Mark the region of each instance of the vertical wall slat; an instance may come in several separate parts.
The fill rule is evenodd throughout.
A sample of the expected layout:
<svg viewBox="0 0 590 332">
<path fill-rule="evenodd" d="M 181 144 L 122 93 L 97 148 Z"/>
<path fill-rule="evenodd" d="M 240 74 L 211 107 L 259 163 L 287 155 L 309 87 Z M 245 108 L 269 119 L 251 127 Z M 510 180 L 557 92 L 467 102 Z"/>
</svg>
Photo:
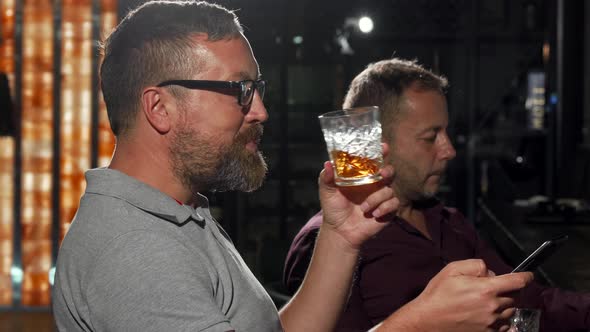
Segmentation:
<svg viewBox="0 0 590 332">
<path fill-rule="evenodd" d="M 21 136 L 22 150 L 20 155 L 22 159 L 22 167 L 20 219 L 23 280 L 21 287 L 21 304 L 26 307 L 47 307 L 50 303 L 49 271 L 51 266 L 51 233 L 53 209 L 52 204 L 53 173 L 54 107 L 54 51 L 53 0 L 48 0 L 24 1 L 22 33 L 23 42 L 22 75 L 22 117 Z"/>
<path fill-rule="evenodd" d="M 60 147 L 61 143 L 61 126 L 60 115 L 61 101 L 60 86 L 61 80 L 56 78 L 61 77 L 61 54 L 62 32 L 62 5 L 61 1 L 55 1 L 53 13 L 54 24 L 53 57 L 54 64 L 53 69 L 53 74 L 56 79 L 53 80 L 53 156 L 52 169 L 53 173 L 52 200 L 52 229 L 51 233 L 52 247 L 52 266 L 55 266 L 59 244 L 57 240 L 59 238 L 60 204 L 60 184 L 61 156 L 61 151 Z"/>
<path fill-rule="evenodd" d="M 21 197 L 22 185 L 22 160 L 20 157 L 22 153 L 22 83 L 23 57 L 23 1 L 16 1 L 14 14 L 15 16 L 15 72 L 14 105 L 17 116 L 15 142 L 14 175 L 14 214 L 13 237 L 13 271 L 19 271 L 18 275 L 13 275 L 13 307 L 19 307 L 21 302 L 22 264 L 21 235 L 21 205 L 22 201 Z"/>
<path fill-rule="evenodd" d="M 92 101 L 93 97 L 92 84 L 92 67 L 93 33 L 92 0 L 64 1 L 62 7 L 61 78 L 60 86 L 61 100 L 60 114 L 61 130 L 61 152 L 60 159 L 61 167 L 59 187 L 60 191 L 60 223 L 61 231 L 58 243 L 62 240 L 69 227 L 74 216 L 85 188 L 84 172 L 91 167 L 92 135 Z"/>
<path fill-rule="evenodd" d="M 0 143 L 0 180 L 1 184 L 0 189 L 0 306 L 12 306 L 13 297 L 12 268 L 13 264 L 14 226 L 14 163 L 15 137 L 9 135 L 15 135 L 14 113 L 15 109 L 4 109 L 2 113 L 7 116 L 2 118 L 6 123 L 0 125 L 6 132 L 0 133 Z M 10 107 L 14 102 L 14 83 L 15 25 L 15 0 L 5 0 L 0 2 L 0 33 L 0 71 L 6 75 L 8 85 L 3 92 L 2 107 Z"/>
<path fill-rule="evenodd" d="M 98 134 L 98 155 L 97 166 L 102 167 L 108 165 L 114 149 L 115 143 L 115 139 L 110 129 L 110 126 L 102 93 L 98 83 L 98 63 L 94 68 L 97 72 L 97 77 L 96 81 L 97 85 L 96 90 L 99 108 L 98 111 Z M 101 14 L 100 19 L 100 35 L 97 40 L 104 40 L 110 33 L 116 25 L 118 21 L 118 0 L 100 0 L 100 10 Z M 97 62 L 100 62 L 101 57 L 99 57 Z"/>
<path fill-rule="evenodd" d="M 98 73 L 99 53 L 98 43 L 100 38 L 101 24 L 100 16 L 101 6 L 100 0 L 92 0 L 92 78 L 92 103 L 91 140 L 91 167 L 95 169 L 98 165 L 99 147 L 99 97 L 98 93 L 99 87 L 99 77 Z"/>
</svg>

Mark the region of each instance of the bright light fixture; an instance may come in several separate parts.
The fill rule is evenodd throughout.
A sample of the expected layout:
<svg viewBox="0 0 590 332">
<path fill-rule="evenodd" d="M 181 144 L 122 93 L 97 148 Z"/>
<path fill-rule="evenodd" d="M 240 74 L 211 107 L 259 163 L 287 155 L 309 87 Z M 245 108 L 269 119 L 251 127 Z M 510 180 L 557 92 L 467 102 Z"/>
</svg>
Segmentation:
<svg viewBox="0 0 590 332">
<path fill-rule="evenodd" d="M 366 16 L 364 16 L 359 19 L 358 24 L 360 31 L 364 33 L 369 33 L 373 30 L 374 26 L 373 21 L 370 17 Z"/>
</svg>

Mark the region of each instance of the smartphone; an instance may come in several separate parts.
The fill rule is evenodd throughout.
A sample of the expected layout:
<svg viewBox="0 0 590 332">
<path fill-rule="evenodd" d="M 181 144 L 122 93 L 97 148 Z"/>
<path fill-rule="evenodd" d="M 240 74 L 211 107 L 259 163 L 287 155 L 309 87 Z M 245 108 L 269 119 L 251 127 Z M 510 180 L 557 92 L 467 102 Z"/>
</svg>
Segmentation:
<svg viewBox="0 0 590 332">
<path fill-rule="evenodd" d="M 541 245 L 531 254 L 518 265 L 511 273 L 526 271 L 533 271 L 543 263 L 547 259 L 552 255 L 568 240 L 568 236 L 564 235 L 554 239 L 546 241 Z"/>
</svg>

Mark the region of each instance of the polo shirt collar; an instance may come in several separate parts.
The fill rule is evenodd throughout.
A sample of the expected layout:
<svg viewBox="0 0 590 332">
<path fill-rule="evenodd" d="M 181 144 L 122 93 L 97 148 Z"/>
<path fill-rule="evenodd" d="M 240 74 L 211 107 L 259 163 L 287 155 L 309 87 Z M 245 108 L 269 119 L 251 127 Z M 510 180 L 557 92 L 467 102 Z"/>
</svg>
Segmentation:
<svg viewBox="0 0 590 332">
<path fill-rule="evenodd" d="M 200 194 L 196 194 L 199 208 L 195 209 L 191 206 L 179 204 L 175 199 L 148 185 L 138 180 L 119 171 L 107 168 L 99 168 L 88 170 L 85 174 L 87 184 L 86 193 L 89 193 L 113 197 L 122 200 L 144 211 L 175 224 L 180 225 L 187 223 L 189 220 L 193 220 L 203 228 L 206 220 L 204 216 L 211 217 L 208 208 L 208 201 L 206 197 Z"/>
</svg>

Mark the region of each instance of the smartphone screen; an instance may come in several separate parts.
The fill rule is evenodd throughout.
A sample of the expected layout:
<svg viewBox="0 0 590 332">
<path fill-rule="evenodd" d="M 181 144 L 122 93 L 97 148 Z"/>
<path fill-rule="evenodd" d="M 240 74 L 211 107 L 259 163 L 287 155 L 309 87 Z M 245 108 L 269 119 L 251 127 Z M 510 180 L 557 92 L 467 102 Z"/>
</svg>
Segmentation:
<svg viewBox="0 0 590 332">
<path fill-rule="evenodd" d="M 511 273 L 526 271 L 533 271 L 549 258 L 552 255 L 567 241 L 568 237 L 569 236 L 565 235 L 551 240 L 546 241 L 516 267 Z"/>
</svg>

